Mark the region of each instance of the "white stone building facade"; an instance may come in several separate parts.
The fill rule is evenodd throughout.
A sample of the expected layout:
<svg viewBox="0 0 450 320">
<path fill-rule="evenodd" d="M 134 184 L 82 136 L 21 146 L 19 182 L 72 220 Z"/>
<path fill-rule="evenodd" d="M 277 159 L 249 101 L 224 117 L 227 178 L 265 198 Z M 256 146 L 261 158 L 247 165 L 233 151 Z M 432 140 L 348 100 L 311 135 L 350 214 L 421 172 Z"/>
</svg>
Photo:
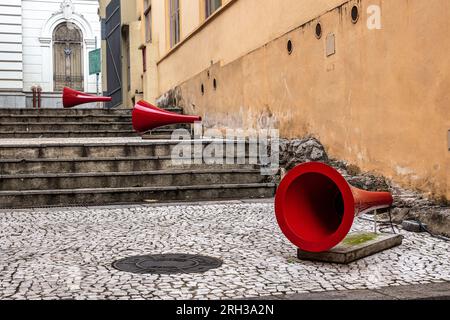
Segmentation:
<svg viewBox="0 0 450 320">
<path fill-rule="evenodd" d="M 89 52 L 101 46 L 101 25 L 98 14 L 99 5 L 97 0 L 0 0 L 0 107 L 32 107 L 32 86 L 38 86 L 42 87 L 42 107 L 62 107 L 61 94 L 61 85 L 68 81 L 72 73 L 77 75 L 77 85 L 82 92 L 97 93 L 97 75 L 89 75 Z M 76 34 L 76 43 L 68 43 L 68 39 L 59 39 L 57 32 L 61 33 L 63 38 L 66 30 L 71 30 L 72 34 Z M 73 56 L 77 58 L 77 63 L 72 63 Z"/>
</svg>

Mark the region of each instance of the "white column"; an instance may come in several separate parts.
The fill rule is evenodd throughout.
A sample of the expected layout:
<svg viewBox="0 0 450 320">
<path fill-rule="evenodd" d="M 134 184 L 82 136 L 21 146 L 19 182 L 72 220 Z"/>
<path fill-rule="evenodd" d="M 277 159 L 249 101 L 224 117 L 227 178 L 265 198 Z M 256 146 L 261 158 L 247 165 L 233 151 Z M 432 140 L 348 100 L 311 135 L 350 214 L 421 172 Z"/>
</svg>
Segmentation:
<svg viewBox="0 0 450 320">
<path fill-rule="evenodd" d="M 0 20 L 2 24 L 0 31 L 0 89 L 3 91 L 11 89 L 11 91 L 22 91 L 23 85 L 23 63 L 22 40 L 22 4 L 21 0 L 0 0 Z"/>
<path fill-rule="evenodd" d="M 89 52 L 95 49 L 95 39 L 85 39 L 85 60 L 84 67 L 85 71 L 84 75 L 85 83 L 85 90 L 86 92 L 95 93 L 96 91 L 96 76 L 94 75 L 90 76 L 89 73 Z"/>
<path fill-rule="evenodd" d="M 52 38 L 40 37 L 39 40 L 41 48 L 42 66 L 42 81 L 40 84 L 45 92 L 51 92 L 54 90 L 53 73 L 53 65 L 52 42 Z"/>
</svg>

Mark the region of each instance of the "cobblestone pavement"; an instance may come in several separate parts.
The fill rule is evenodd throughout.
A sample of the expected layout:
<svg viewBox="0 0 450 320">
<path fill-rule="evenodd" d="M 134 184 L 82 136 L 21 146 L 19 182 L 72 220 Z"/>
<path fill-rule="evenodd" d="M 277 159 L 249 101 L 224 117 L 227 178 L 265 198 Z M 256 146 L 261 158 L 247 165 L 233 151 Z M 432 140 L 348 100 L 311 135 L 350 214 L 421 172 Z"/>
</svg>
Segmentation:
<svg viewBox="0 0 450 320">
<path fill-rule="evenodd" d="M 449 243 L 421 234 L 405 233 L 406 238 L 402 246 L 346 266 L 297 261 L 296 250 L 281 233 L 276 222 L 272 203 L 229 202 L 182 205 L 156 206 L 132 206 L 27 210 L 13 211 L 1 210 L 0 215 L 0 299 L 230 299 L 354 289 L 374 289 L 389 286 L 434 283 L 450 281 L 450 262 Z M 203 274 L 187 275 L 136 275 L 117 271 L 110 266 L 116 260 L 129 256 L 162 253 L 183 253 L 207 255 L 223 259 L 223 267 Z M 371 223 L 358 220 L 354 230 L 371 230 Z"/>
</svg>

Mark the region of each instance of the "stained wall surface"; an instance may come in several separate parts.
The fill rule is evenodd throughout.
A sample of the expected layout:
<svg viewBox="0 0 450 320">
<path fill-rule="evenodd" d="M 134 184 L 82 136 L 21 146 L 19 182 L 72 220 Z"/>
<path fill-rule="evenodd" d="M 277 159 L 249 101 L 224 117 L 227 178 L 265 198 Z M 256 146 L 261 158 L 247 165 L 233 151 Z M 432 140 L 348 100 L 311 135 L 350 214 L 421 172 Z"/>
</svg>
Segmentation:
<svg viewBox="0 0 450 320">
<path fill-rule="evenodd" d="M 174 49 L 167 46 L 167 26 L 164 13 L 168 5 L 162 0 L 156 2 L 154 33 L 157 45 L 156 56 L 156 84 L 147 89 L 157 91 L 152 96 L 160 96 L 176 88 L 180 93 L 180 103 L 189 112 L 202 115 L 207 126 L 221 128 L 279 128 L 282 138 L 294 138 L 310 135 L 318 137 L 327 148 L 331 156 L 348 161 L 364 170 L 387 176 L 403 186 L 420 190 L 437 198 L 450 198 L 450 159 L 448 131 L 450 127 L 450 61 L 447 56 L 450 49 L 450 2 L 446 0 L 356 0 L 350 1 L 282 0 L 233 0 L 223 4 L 222 8 L 205 22 L 199 15 L 198 27 L 190 26 Z M 193 10 L 184 11 L 181 3 L 181 21 L 194 23 L 197 18 L 192 18 Z M 380 29 L 370 29 L 377 16 L 373 6 L 380 9 Z M 351 18 L 351 9 L 356 5 L 359 11 L 359 19 L 355 24 Z M 322 37 L 318 39 L 315 33 L 319 21 L 322 27 Z M 294 47 L 290 55 L 286 49 L 289 39 Z M 184 14 L 189 14 L 191 19 L 182 18 Z M 200 89 L 203 83 L 205 90 L 203 94 Z M 217 88 L 212 87 L 215 78 Z"/>
</svg>

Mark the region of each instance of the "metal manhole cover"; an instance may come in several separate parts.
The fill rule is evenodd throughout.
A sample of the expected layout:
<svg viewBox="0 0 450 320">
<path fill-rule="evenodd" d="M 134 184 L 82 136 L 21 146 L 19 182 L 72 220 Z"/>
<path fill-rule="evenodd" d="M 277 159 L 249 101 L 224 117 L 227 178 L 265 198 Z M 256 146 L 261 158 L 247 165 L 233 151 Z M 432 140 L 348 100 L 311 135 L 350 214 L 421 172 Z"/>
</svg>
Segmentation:
<svg viewBox="0 0 450 320">
<path fill-rule="evenodd" d="M 222 260 L 210 257 L 197 255 L 179 254 L 164 254 L 160 255 L 151 255 L 130 257 L 113 262 L 113 266 L 116 270 L 139 274 L 179 274 L 202 273 L 212 269 L 219 268 L 222 264 Z"/>
</svg>

